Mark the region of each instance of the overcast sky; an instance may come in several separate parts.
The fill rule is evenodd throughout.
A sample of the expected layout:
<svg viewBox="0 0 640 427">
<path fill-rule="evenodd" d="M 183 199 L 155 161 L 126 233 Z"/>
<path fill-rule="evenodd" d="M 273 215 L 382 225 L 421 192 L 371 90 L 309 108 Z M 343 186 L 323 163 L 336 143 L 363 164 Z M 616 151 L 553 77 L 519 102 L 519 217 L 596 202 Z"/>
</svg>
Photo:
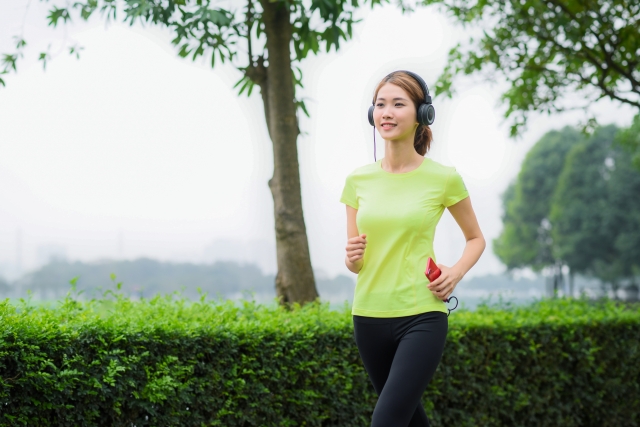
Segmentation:
<svg viewBox="0 0 640 427">
<path fill-rule="evenodd" d="M 36 267 L 46 254 L 59 248 L 72 260 L 149 257 L 174 261 L 204 262 L 225 257 L 258 262 L 266 272 L 275 272 L 275 239 L 272 198 L 267 183 L 273 172 L 272 147 L 266 131 L 260 93 L 239 97 L 232 87 L 241 74 L 230 65 L 211 69 L 207 60 L 194 62 L 177 57 L 168 30 L 105 23 L 98 19 L 53 30 L 46 27 L 45 15 L 52 2 L 32 1 L 25 16 L 26 0 L 0 0 L 0 53 L 13 52 L 12 37 L 22 32 L 29 45 L 16 73 L 6 77 L 7 88 L 0 88 L 0 271 L 10 276 L 19 263 L 22 272 Z M 305 87 L 301 94 L 306 98 L 311 118 L 302 118 L 300 128 L 306 133 L 298 138 L 303 205 L 313 266 L 322 275 L 350 274 L 343 263 L 346 238 L 345 206 L 338 202 L 346 176 L 352 169 L 373 161 L 372 132 L 365 115 L 376 83 L 388 72 L 406 68 L 420 74 L 432 87 L 443 68 L 449 48 L 468 34 L 431 8 L 403 16 L 393 5 L 359 12 L 362 21 L 354 27 L 354 39 L 343 44 L 340 51 L 309 58 L 302 64 Z M 429 156 L 442 163 L 455 166 L 465 180 L 489 247 L 469 276 L 504 270 L 491 249 L 491 240 L 501 232 L 501 194 L 517 173 L 524 154 L 546 131 L 580 121 L 580 112 L 554 117 L 534 117 L 526 133 L 517 141 L 510 140 L 498 100 L 500 88 L 473 78 L 459 81 L 457 95 L 451 100 L 434 100 L 437 116 L 433 129 L 435 139 Z M 464 246 L 463 235 L 447 211 L 437 230 L 435 246 L 438 261 L 448 265 L 456 262 Z M 601 123 L 630 124 L 633 111 L 605 101 L 596 107 Z M 53 57 L 44 72 L 35 57 L 50 44 Z M 64 43 L 84 46 L 79 60 L 67 55 Z M 384 156 L 382 139 L 378 139 L 378 159 Z"/>
</svg>

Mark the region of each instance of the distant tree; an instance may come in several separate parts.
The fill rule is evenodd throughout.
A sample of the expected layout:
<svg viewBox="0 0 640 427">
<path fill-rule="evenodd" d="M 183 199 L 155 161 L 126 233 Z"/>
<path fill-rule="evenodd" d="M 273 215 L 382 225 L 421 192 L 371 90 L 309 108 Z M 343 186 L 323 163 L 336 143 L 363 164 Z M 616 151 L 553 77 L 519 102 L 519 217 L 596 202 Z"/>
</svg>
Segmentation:
<svg viewBox="0 0 640 427">
<path fill-rule="evenodd" d="M 625 283 L 630 291 L 637 293 L 640 274 L 640 174 L 634 169 L 629 154 L 618 144 L 614 143 L 618 129 L 614 126 L 598 127 L 590 138 L 575 129 L 569 128 L 548 133 L 528 152 L 516 181 L 511 184 L 503 196 L 504 209 L 502 233 L 494 240 L 494 252 L 509 270 L 528 267 L 535 271 L 547 270 L 551 272 L 554 291 L 558 291 L 563 282 L 562 267 L 569 267 L 570 291 L 572 295 L 573 277 L 577 274 L 598 279 L 605 287 L 609 286 L 615 291 Z"/>
<path fill-rule="evenodd" d="M 12 289 L 9 284 L 4 278 L 0 276 L 0 295 L 2 295 L 6 297 L 10 292 Z"/>
<path fill-rule="evenodd" d="M 109 290 L 113 291 L 116 283 L 122 283 L 120 292 L 129 296 L 150 298 L 158 294 L 170 294 L 176 292 L 187 298 L 198 299 L 203 294 L 207 294 L 209 298 L 222 298 L 255 297 L 259 300 L 270 301 L 276 297 L 273 286 L 274 274 L 264 274 L 257 265 L 230 261 L 219 261 L 209 264 L 176 263 L 162 262 L 145 258 L 140 258 L 132 261 L 126 260 L 119 261 L 107 260 L 87 263 L 81 262 L 54 261 L 26 274 L 12 284 L 14 288 L 22 290 L 22 294 L 12 293 L 15 297 L 24 297 L 29 290 L 37 299 L 52 300 L 64 297 L 70 290 L 70 280 L 76 278 L 76 289 L 86 298 L 99 297 Z M 332 278 L 321 275 L 317 279 L 318 287 L 323 293 L 323 299 L 342 302 L 341 298 L 348 299 L 352 294 L 355 283 L 351 277 L 342 274 Z M 0 296 L 11 290 L 10 285 L 5 283 L 0 276 Z M 115 277 L 115 283 L 111 278 L 112 273 Z"/>
<path fill-rule="evenodd" d="M 337 50 L 341 41 L 351 39 L 354 20 L 353 14 L 361 5 L 360 0 L 245 0 L 238 9 L 225 9 L 216 2 L 209 0 L 80 0 L 73 2 L 62 2 L 51 7 L 48 19 L 51 26 L 71 21 L 73 15 L 86 20 L 99 11 L 106 21 L 116 19 L 118 13 L 130 25 L 139 22 L 168 27 L 175 33 L 172 43 L 178 47 L 178 56 L 195 59 L 205 55 L 210 56 L 211 67 L 217 62 L 231 61 L 243 75 L 236 85 L 240 94 L 246 92 L 249 96 L 256 85 L 260 89 L 268 131 L 273 144 L 274 158 L 274 173 L 269 183 L 274 203 L 277 259 L 276 292 L 283 304 L 313 301 L 318 297 L 309 252 L 308 242 L 302 208 L 297 143 L 299 132 L 297 113 L 301 111 L 308 115 L 304 101 L 296 95 L 296 89 L 302 87 L 302 74 L 297 65 L 310 54 L 318 54 L 322 48 L 328 52 L 333 47 Z M 16 63 L 23 54 L 26 42 L 21 36 L 16 38 L 16 52 L 2 56 L 3 69 L 0 73 L 0 83 L 4 85 L 2 75 L 16 69 Z M 369 3 L 372 7 L 388 0 L 362 0 L 362 4 Z M 50 55 L 44 51 L 39 57 L 45 66 Z M 78 55 L 78 46 L 70 46 L 70 54 Z M 239 53 L 246 48 L 246 56 L 241 59 Z"/>
<path fill-rule="evenodd" d="M 613 249 L 613 236 L 608 234 L 608 230 L 604 225 L 604 220 L 607 210 L 617 208 L 608 204 L 607 184 L 611 171 L 611 162 L 604 162 L 611 150 L 611 143 L 616 130 L 614 126 L 597 129 L 593 137 L 574 146 L 566 158 L 565 164 L 559 177 L 550 205 L 550 219 L 554 244 L 553 253 L 567 264 L 572 272 L 593 275 L 602 278 L 614 273 L 616 261 Z"/>
<path fill-rule="evenodd" d="M 573 272 L 596 277 L 604 284 L 608 284 L 616 292 L 623 280 L 634 286 L 634 277 L 640 275 L 640 175 L 633 168 L 628 154 L 613 142 L 618 128 L 612 126 L 598 128 L 592 137 L 575 145 L 568 154 L 552 200 L 550 214 L 554 255 L 568 265 Z"/>
<path fill-rule="evenodd" d="M 553 113 L 573 109 L 587 109 L 600 98 L 608 98 L 633 107 L 640 111 L 640 2 L 627 0 L 450 0 L 424 0 L 424 4 L 437 4 L 455 20 L 465 26 L 474 24 L 482 30 L 480 37 L 471 38 L 465 46 L 458 45 L 450 51 L 448 64 L 436 85 L 436 94 L 451 96 L 454 88 L 453 80 L 456 75 L 479 74 L 493 82 L 500 76 L 510 85 L 500 98 L 507 104 L 506 117 L 511 117 L 511 135 L 516 136 L 532 112 Z"/>
<path fill-rule="evenodd" d="M 551 131 L 544 135 L 526 155 L 516 180 L 511 184 L 503 195 L 503 231 L 493 242 L 493 251 L 509 270 L 528 267 L 535 271 L 550 270 L 553 283 L 553 288 L 556 292 L 561 284 L 562 274 L 562 260 L 556 257 L 553 251 L 554 242 L 551 236 L 551 223 L 549 217 L 551 197 L 554 193 L 559 175 L 562 171 L 566 155 L 575 144 L 584 139 L 584 135 L 572 128 L 566 127 L 560 131 Z"/>
<path fill-rule="evenodd" d="M 197 288 L 213 298 L 220 296 L 227 297 L 232 294 L 248 291 L 275 296 L 273 289 L 273 275 L 264 275 L 256 265 L 231 262 L 218 262 L 211 264 L 171 263 L 158 261 L 145 258 L 141 258 L 131 261 L 126 260 L 120 261 L 104 260 L 90 263 L 80 262 L 54 261 L 26 274 L 15 282 L 22 291 L 30 290 L 40 299 L 55 299 L 65 295 L 70 290 L 69 281 L 75 277 L 78 291 L 85 292 L 85 296 L 96 297 L 108 290 L 113 290 L 111 275 L 115 275 L 117 282 L 123 283 L 121 291 L 127 295 L 150 297 L 159 294 L 167 294 L 178 291 L 189 297 L 198 297 Z"/>
<path fill-rule="evenodd" d="M 631 153 L 632 163 L 637 170 L 640 170 L 640 114 L 634 118 L 632 125 L 629 128 L 621 130 L 616 136 L 616 142 L 627 149 Z"/>
</svg>

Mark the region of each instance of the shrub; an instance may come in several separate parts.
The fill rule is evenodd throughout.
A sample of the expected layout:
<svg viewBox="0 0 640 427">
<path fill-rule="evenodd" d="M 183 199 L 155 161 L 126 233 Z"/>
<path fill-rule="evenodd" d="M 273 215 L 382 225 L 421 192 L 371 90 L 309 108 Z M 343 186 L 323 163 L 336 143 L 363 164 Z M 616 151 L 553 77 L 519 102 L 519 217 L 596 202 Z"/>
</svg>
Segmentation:
<svg viewBox="0 0 640 427">
<path fill-rule="evenodd" d="M 112 299 L 81 302 L 68 297 L 55 307 L 0 304 L 0 426 L 340 426 L 367 426 L 377 397 L 363 369 L 354 340 L 349 308 L 332 312 L 326 304 L 313 304 L 289 310 L 246 303 L 240 305 L 222 301 L 191 302 L 172 295 L 134 302 L 117 295 Z M 498 309 L 485 307 L 473 312 L 453 312 L 444 358 L 425 396 L 425 408 L 436 426 L 631 426 L 639 424 L 640 390 L 639 312 L 609 302 L 595 306 L 586 301 L 543 301 L 524 308 Z"/>
</svg>

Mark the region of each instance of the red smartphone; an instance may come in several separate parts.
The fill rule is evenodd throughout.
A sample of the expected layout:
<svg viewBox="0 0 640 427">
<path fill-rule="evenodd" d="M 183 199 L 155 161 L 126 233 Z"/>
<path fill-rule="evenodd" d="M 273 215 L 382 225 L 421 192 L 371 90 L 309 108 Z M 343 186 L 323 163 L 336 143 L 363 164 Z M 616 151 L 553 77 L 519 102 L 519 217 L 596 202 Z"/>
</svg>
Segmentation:
<svg viewBox="0 0 640 427">
<path fill-rule="evenodd" d="M 431 283 L 432 282 L 438 278 L 441 274 L 441 270 L 440 270 L 432 259 L 433 258 L 429 257 L 427 263 L 425 274 Z"/>
</svg>

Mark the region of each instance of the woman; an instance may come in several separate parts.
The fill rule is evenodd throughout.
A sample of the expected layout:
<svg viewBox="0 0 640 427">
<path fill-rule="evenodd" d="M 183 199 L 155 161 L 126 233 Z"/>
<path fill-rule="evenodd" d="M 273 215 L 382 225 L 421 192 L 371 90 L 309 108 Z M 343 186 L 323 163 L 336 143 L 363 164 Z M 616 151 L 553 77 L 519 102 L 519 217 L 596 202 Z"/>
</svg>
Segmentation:
<svg viewBox="0 0 640 427">
<path fill-rule="evenodd" d="M 347 177 L 341 200 L 346 205 L 348 238 L 345 263 L 348 269 L 358 275 L 352 311 L 356 342 L 364 365 L 379 397 L 372 418 L 372 427 L 430 426 L 421 402 L 421 397 L 433 375 L 442 356 L 448 328 L 446 301 L 463 277 L 477 261 L 485 248 L 485 243 L 462 178 L 453 167 L 444 166 L 424 156 L 428 151 L 433 137 L 429 126 L 435 116 L 426 84 L 418 75 L 405 71 L 396 71 L 386 76 L 375 89 L 369 120 L 385 140 L 385 157 L 373 163 L 356 169 Z M 435 260 L 433 241 L 436 226 L 445 208 L 449 209 L 465 236 L 466 246 L 460 260 L 451 267 L 439 264 L 442 274 L 430 284 L 424 273 L 428 258 Z"/>
</svg>

